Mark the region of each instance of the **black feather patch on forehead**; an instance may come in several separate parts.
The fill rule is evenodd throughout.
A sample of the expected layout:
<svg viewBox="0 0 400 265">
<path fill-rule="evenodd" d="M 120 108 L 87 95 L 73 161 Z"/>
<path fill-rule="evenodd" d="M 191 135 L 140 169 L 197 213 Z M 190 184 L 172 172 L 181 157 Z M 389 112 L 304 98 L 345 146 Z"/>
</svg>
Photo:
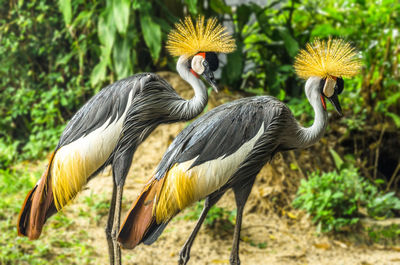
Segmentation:
<svg viewBox="0 0 400 265">
<path fill-rule="evenodd" d="M 217 54 L 213 52 L 206 52 L 205 55 L 205 59 L 208 63 L 209 65 L 209 69 L 214 72 L 215 71 L 218 69 L 219 63 Z"/>
<path fill-rule="evenodd" d="M 344 80 L 341 78 L 337 78 L 336 87 L 335 85 L 335 89 L 339 95 L 340 94 L 341 94 L 343 90 L 344 86 Z"/>
<path fill-rule="evenodd" d="M 322 93 L 323 95 L 323 89 L 325 85 L 326 79 L 326 78 L 322 79 L 320 81 L 319 87 L 321 95 Z"/>
</svg>

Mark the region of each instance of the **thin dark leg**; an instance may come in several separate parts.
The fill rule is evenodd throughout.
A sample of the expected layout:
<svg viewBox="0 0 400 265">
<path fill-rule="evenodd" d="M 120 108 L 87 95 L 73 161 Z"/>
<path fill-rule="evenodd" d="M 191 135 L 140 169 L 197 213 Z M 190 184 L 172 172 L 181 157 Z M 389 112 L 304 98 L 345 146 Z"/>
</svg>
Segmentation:
<svg viewBox="0 0 400 265">
<path fill-rule="evenodd" d="M 115 201 L 115 205 L 111 235 L 113 243 L 114 265 L 121 265 L 121 251 L 119 243 L 117 242 L 117 238 L 120 226 L 121 205 L 123 189 L 126 177 L 129 171 L 131 165 L 133 154 L 133 150 L 128 150 L 122 153 L 116 153 L 118 154 L 114 159 L 112 164 L 113 170 L 113 176 L 116 187 Z"/>
<path fill-rule="evenodd" d="M 197 222 L 195 227 L 187 240 L 184 245 L 180 252 L 179 261 L 179 265 L 186 265 L 190 258 L 190 253 L 192 245 L 196 237 L 199 230 L 200 230 L 201 226 L 204 221 L 207 214 L 211 207 L 217 203 L 224 193 L 219 194 L 211 195 L 205 199 L 204 206 L 200 216 Z"/>
<path fill-rule="evenodd" d="M 120 265 L 121 263 L 121 250 L 118 242 L 117 241 L 117 237 L 119 230 L 120 224 L 121 206 L 122 198 L 123 186 L 117 186 L 116 197 L 115 212 L 113 221 L 112 234 L 113 245 L 115 261 L 115 264 Z"/>
<path fill-rule="evenodd" d="M 109 212 L 108 217 L 107 224 L 105 230 L 108 247 L 110 265 L 114 265 L 115 260 L 114 259 L 114 247 L 113 240 L 111 235 L 113 224 L 115 210 L 116 194 L 116 185 L 114 179 L 113 182 L 113 189 Z"/>
<path fill-rule="evenodd" d="M 249 179 L 245 182 L 241 182 L 234 186 L 233 189 L 235 197 L 237 208 L 236 224 L 235 225 L 233 243 L 230 259 L 230 265 L 240 265 L 239 253 L 239 245 L 241 225 L 242 223 L 243 210 L 254 183 L 255 177 Z"/>
</svg>

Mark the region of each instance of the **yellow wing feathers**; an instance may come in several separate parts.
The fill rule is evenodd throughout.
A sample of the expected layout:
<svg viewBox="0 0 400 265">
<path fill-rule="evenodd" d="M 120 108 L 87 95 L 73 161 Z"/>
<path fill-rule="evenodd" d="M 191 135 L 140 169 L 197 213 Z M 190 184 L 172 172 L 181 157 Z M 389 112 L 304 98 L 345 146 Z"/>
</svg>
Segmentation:
<svg viewBox="0 0 400 265">
<path fill-rule="evenodd" d="M 172 30 L 168 37 L 168 39 L 166 47 L 173 56 L 179 56 L 183 55 L 189 57 L 194 55 L 199 52 L 207 52 L 226 53 L 233 52 L 236 48 L 235 42 L 231 35 L 227 32 L 225 27 L 218 23 L 217 18 L 212 18 L 208 19 L 206 25 L 204 25 L 205 16 L 198 16 L 195 26 L 189 16 L 184 19 L 185 20 L 175 24 L 176 29 Z"/>
<path fill-rule="evenodd" d="M 334 77 L 351 77 L 355 75 L 359 72 L 361 65 L 359 58 L 357 56 L 357 51 L 347 42 L 341 39 L 334 39 L 330 38 L 326 41 L 322 41 L 318 39 L 306 45 L 306 48 L 300 51 L 295 60 L 294 67 L 297 74 L 300 78 L 307 79 L 312 76 L 316 76 L 321 78 Z"/>
<path fill-rule="evenodd" d="M 157 223 L 165 222 L 169 220 L 178 212 L 197 200 L 196 195 L 196 191 L 197 177 L 194 172 L 189 173 L 181 168 L 175 164 L 168 172 L 164 178 L 165 178 L 163 186 L 161 192 L 157 193 L 160 198 L 156 198 L 156 202 L 154 205 L 153 212 L 155 215 Z"/>
<path fill-rule="evenodd" d="M 62 150 L 61 152 L 57 152 L 53 161 L 51 168 L 51 175 L 53 191 L 54 201 L 57 210 L 61 209 L 67 204 L 71 201 L 87 182 L 87 177 L 92 173 L 93 168 L 88 165 L 79 152 L 71 152 L 64 156 L 61 154 Z"/>
</svg>

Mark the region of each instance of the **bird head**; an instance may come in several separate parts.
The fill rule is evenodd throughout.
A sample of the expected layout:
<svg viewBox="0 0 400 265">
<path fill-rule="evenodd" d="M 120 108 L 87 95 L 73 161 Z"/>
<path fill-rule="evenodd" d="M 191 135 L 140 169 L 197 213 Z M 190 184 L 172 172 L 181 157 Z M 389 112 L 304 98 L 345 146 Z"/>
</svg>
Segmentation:
<svg viewBox="0 0 400 265">
<path fill-rule="evenodd" d="M 294 65 L 295 70 L 299 77 L 309 80 L 309 79 L 318 80 L 318 85 L 312 86 L 313 88 L 318 90 L 322 106 L 326 111 L 326 105 L 325 98 L 327 98 L 333 105 L 338 113 L 342 116 L 342 110 L 339 102 L 338 95 L 341 94 L 344 88 L 344 82 L 343 77 L 351 77 L 357 74 L 360 70 L 361 64 L 356 51 L 350 44 L 341 39 L 333 39 L 329 38 L 328 41 L 321 41 L 318 39 L 311 43 L 307 44 L 306 49 L 301 50 L 296 57 Z"/>
<path fill-rule="evenodd" d="M 189 61 L 189 68 L 193 75 L 195 75 L 197 78 L 201 75 L 212 87 L 217 93 L 218 90 L 217 85 L 214 76 L 213 72 L 217 70 L 218 69 L 219 61 L 216 53 L 212 52 L 201 52 L 193 56 Z"/>
<path fill-rule="evenodd" d="M 218 23 L 217 18 L 209 18 L 205 24 L 204 16 L 199 16 L 195 24 L 189 16 L 175 25 L 175 29 L 168 34 L 167 48 L 172 55 L 185 58 L 188 63 L 188 68 L 193 75 L 198 78 L 201 76 L 212 86 L 214 90 L 218 91 L 213 72 L 218 69 L 219 63 L 217 53 L 229 53 L 235 50 L 236 47 L 235 42 L 231 35 L 227 32 L 225 27 Z"/>
<path fill-rule="evenodd" d="M 319 84 L 319 88 L 321 97 L 321 102 L 324 109 L 326 110 L 326 105 L 325 98 L 329 98 L 328 99 L 332 104 L 336 110 L 339 114 L 341 116 L 343 115 L 342 112 L 341 106 L 338 97 L 338 95 L 342 93 L 344 86 L 344 80 L 340 77 L 330 77 L 332 78 L 321 79 Z"/>
</svg>

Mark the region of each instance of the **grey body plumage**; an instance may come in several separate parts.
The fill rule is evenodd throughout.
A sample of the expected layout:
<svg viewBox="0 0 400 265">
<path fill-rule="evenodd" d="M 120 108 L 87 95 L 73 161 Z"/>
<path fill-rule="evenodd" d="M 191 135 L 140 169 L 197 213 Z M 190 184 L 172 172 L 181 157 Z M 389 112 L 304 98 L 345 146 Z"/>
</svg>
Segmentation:
<svg viewBox="0 0 400 265">
<path fill-rule="evenodd" d="M 102 126 L 108 121 L 109 125 L 121 118 L 127 107 L 128 109 L 124 122 L 123 129 L 119 146 L 123 142 L 127 149 L 131 147 L 135 143 L 129 143 L 131 140 L 139 144 L 158 124 L 189 120 L 196 116 L 201 112 L 208 100 L 207 93 L 203 93 L 201 102 L 190 115 L 182 115 L 183 109 L 189 102 L 179 96 L 170 84 L 156 74 L 152 73 L 141 73 L 118 81 L 106 87 L 88 101 L 71 119 L 64 130 L 57 145 L 56 150 L 78 139 L 87 135 Z M 111 156 L 105 165 L 111 164 Z M 127 106 L 130 97 L 132 98 L 132 102 Z"/>
<path fill-rule="evenodd" d="M 323 121 L 315 121 L 318 126 L 318 133 L 310 133 L 317 129 L 306 128 L 302 127 L 297 121 L 288 107 L 282 102 L 271 96 L 261 96 L 241 99 L 220 106 L 213 109 L 196 120 L 178 135 L 168 148 L 157 168 L 155 177 L 160 180 L 175 163 L 182 163 L 196 158 L 191 167 L 195 166 L 220 157 L 226 157 L 234 153 L 245 143 L 254 137 L 262 125 L 264 125 L 264 132 L 255 145 L 254 153 L 261 152 L 265 154 L 274 153 L 275 150 L 266 150 L 267 142 L 273 142 L 276 147 L 276 151 L 285 151 L 299 148 L 303 148 L 313 144 L 321 138 L 326 125 L 327 115 L 320 111 Z"/>
<path fill-rule="evenodd" d="M 220 157 L 225 157 L 230 155 L 237 151 L 243 144 L 253 138 L 259 130 L 262 124 L 264 124 L 264 131 L 268 130 L 270 125 L 273 123 L 274 117 L 281 116 L 285 114 L 293 118 L 289 110 L 284 104 L 272 97 L 267 96 L 262 97 L 246 98 L 222 105 L 213 109 L 196 120 L 176 137 L 167 150 L 157 168 L 155 177 L 161 179 L 170 168 L 176 163 L 182 163 L 196 158 L 191 167 L 195 166 Z"/>
<path fill-rule="evenodd" d="M 228 189 L 232 188 L 234 192 L 237 206 L 237 219 L 231 257 L 231 264 L 239 264 L 239 236 L 243 209 L 254 182 L 255 178 L 264 165 L 269 162 L 277 152 L 307 147 L 319 140 L 322 136 L 327 124 L 327 114 L 321 99 L 321 90 L 325 83 L 319 77 L 312 77 L 307 80 L 305 87 L 306 95 L 315 112 L 315 117 L 313 125 L 307 128 L 302 127 L 297 121 L 287 106 L 272 96 L 263 96 L 240 99 L 217 107 L 197 119 L 180 133 L 171 144 L 167 150 L 157 168 L 153 181 L 162 183 L 176 165 L 182 165 L 190 163 L 185 170 L 189 172 L 194 169 L 196 173 L 188 173 L 189 177 L 193 174 L 206 174 L 200 183 L 213 182 L 207 172 L 219 172 L 217 176 L 226 180 L 222 185 L 206 184 L 215 186 L 213 191 L 205 195 L 205 206 L 197 224 L 182 250 L 180 254 L 180 264 L 186 264 L 190 257 L 190 248 L 208 211 L 221 197 Z M 151 244 L 159 237 L 169 221 L 169 218 L 160 223 L 152 222 L 139 243 Z M 131 224 L 124 224 L 120 231 L 120 241 L 123 245 L 128 241 Z M 232 167 L 223 163 L 224 159 L 230 159 L 234 156 Z M 253 141 L 255 141 L 248 152 L 243 147 Z M 223 172 L 234 172 L 225 178 Z M 126 220 L 131 218 L 129 214 Z M 128 243 L 126 247 L 132 247 Z M 158 200 L 157 196 L 154 201 Z"/>
</svg>

